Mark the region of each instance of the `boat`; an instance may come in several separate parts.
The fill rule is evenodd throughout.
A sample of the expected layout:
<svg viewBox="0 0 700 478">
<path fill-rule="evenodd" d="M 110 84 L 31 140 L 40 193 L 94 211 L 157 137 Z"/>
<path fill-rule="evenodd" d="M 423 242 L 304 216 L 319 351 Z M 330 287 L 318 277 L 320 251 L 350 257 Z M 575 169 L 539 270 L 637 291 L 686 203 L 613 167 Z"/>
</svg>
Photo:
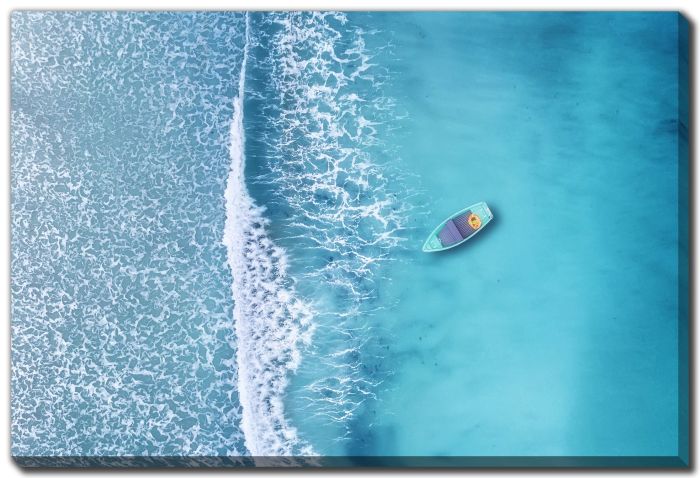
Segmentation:
<svg viewBox="0 0 700 478">
<path fill-rule="evenodd" d="M 457 212 L 453 214 L 435 228 L 425 242 L 422 248 L 423 252 L 438 252 L 456 247 L 473 237 L 485 227 L 493 218 L 493 214 L 485 202 L 479 202 Z"/>
</svg>

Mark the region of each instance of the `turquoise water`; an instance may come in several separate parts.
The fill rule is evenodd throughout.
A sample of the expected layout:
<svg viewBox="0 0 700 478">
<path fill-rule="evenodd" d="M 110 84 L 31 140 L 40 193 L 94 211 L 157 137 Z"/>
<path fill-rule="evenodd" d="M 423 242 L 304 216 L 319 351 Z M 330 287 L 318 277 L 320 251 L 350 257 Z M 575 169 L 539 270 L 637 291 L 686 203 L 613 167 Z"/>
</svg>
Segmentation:
<svg viewBox="0 0 700 478">
<path fill-rule="evenodd" d="M 409 116 L 403 137 L 404 159 L 419 175 L 431 212 L 420 230 L 467 204 L 486 199 L 496 215 L 491 228 L 464 247 L 442 255 L 407 254 L 387 292 L 397 299 L 398 307 L 385 317 L 396 335 L 392 360 L 401 364 L 377 411 L 382 420 L 373 442 L 380 454 L 479 455 L 675 455 L 678 451 L 678 223 L 678 182 L 685 172 L 678 169 L 678 64 L 675 15 L 595 14 L 415 15 L 392 19 L 401 51 L 412 51 L 411 60 L 397 64 L 397 90 Z"/>
<path fill-rule="evenodd" d="M 12 18 L 12 369 L 13 456 L 396 456 L 675 456 L 687 454 L 684 398 L 682 331 L 684 275 L 682 205 L 686 170 L 677 156 L 688 143 L 680 81 L 679 16 L 672 13 L 328 13 L 15 13 Z M 478 201 L 487 201 L 494 220 L 467 244 L 440 254 L 421 253 L 422 240 L 448 215 Z"/>
</svg>

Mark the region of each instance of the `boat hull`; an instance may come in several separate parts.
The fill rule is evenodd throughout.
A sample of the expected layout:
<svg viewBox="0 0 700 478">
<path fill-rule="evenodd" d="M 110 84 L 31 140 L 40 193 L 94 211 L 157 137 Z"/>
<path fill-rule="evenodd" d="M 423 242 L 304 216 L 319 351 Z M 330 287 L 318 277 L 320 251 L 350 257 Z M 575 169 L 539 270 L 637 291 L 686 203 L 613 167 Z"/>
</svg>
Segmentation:
<svg viewBox="0 0 700 478">
<path fill-rule="evenodd" d="M 437 226 L 431 233 L 423 245 L 422 252 L 439 252 L 459 246 L 473 237 L 484 228 L 493 219 L 493 215 L 486 202 L 479 202 L 461 210 L 453 214 Z"/>
</svg>

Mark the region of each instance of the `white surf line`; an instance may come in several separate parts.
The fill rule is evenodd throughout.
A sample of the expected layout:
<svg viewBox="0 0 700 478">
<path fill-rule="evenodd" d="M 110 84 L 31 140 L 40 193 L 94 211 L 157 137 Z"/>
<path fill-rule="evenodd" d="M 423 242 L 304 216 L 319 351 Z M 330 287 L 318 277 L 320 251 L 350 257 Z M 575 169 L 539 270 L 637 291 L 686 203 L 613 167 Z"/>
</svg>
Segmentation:
<svg viewBox="0 0 700 478">
<path fill-rule="evenodd" d="M 310 307 L 296 297 L 292 281 L 286 272 L 287 260 L 285 251 L 273 243 L 265 232 L 269 221 L 262 215 L 265 209 L 255 204 L 247 189 L 244 172 L 245 166 L 244 102 L 245 80 L 250 41 L 250 17 L 246 12 L 245 46 L 239 81 L 238 95 L 234 98 L 230 140 L 230 169 L 225 192 L 226 218 L 223 242 L 233 278 L 232 291 L 234 302 L 233 317 L 237 339 L 238 392 L 242 409 L 241 425 L 247 449 L 253 457 L 306 456 L 314 454 L 312 448 L 298 437 L 296 429 L 289 424 L 284 413 L 284 397 L 288 382 L 288 376 L 298 368 L 301 358 L 300 343 L 309 343 L 312 332 Z"/>
</svg>

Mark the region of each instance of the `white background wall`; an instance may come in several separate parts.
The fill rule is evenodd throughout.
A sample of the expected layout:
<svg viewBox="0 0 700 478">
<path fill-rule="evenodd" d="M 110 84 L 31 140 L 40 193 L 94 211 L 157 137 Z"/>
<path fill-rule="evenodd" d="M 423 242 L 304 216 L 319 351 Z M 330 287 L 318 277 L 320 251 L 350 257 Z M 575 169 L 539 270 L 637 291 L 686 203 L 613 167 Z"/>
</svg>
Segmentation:
<svg viewBox="0 0 700 478">
<path fill-rule="evenodd" d="M 9 360 L 10 240 L 9 218 L 10 210 L 9 105 L 10 94 L 9 43 L 10 12 L 14 9 L 101 9 L 168 10 L 177 9 L 204 10 L 337 9 L 370 10 L 374 9 L 429 10 L 532 10 L 680 10 L 694 24 L 700 19 L 700 2 L 695 0 L 683 2 L 679 0 L 597 0 L 565 2 L 534 0 L 493 0 L 487 1 L 411 0 L 394 1 L 384 0 L 205 0 L 67 0 L 63 1 L 31 0 L 4 0 L 0 6 L 0 68 L 2 79 L 0 83 L 0 148 L 2 152 L 3 166 L 0 170 L 0 272 L 0 369 L 0 403 L 5 403 L 0 409 L 0 472 L 2 476 L 13 477 L 24 476 L 27 472 L 15 466 L 10 457 Z M 492 476 L 496 474 L 514 474 L 515 472 L 461 471 L 455 472 L 472 476 Z M 346 476 L 380 476 L 380 471 L 360 471 L 342 472 Z M 602 472 L 576 472 L 577 476 L 592 474 L 613 476 L 614 472 Z M 209 475 L 206 471 L 186 471 L 188 476 Z M 332 471 L 313 472 L 314 477 L 331 476 Z M 412 475 L 437 475 L 438 472 L 413 472 Z M 666 474 L 670 472 L 653 471 L 644 474 L 648 476 Z M 144 476 L 146 471 L 131 471 L 130 476 Z M 698 224 L 699 211 L 696 202 L 694 223 Z M 252 470 L 257 475 L 275 473 L 271 471 Z M 553 477 L 568 474 L 556 471 L 546 474 Z M 695 168 L 695 185 L 699 184 L 698 177 L 700 169 Z M 80 476 L 87 477 L 100 472 L 87 471 Z M 32 476 L 44 475 L 49 472 L 31 472 Z M 690 124 L 694 139 L 697 125 Z M 692 63 L 697 63 L 697 53 L 694 49 Z M 700 285 L 696 281 L 694 293 L 696 297 Z M 240 470 L 225 472 L 238 474 L 246 471 Z M 698 236 L 694 244 L 698 251 Z M 624 474 L 637 474 L 636 470 Z M 697 344 L 697 327 L 694 340 Z M 697 91 L 697 76 L 694 85 Z"/>
</svg>

